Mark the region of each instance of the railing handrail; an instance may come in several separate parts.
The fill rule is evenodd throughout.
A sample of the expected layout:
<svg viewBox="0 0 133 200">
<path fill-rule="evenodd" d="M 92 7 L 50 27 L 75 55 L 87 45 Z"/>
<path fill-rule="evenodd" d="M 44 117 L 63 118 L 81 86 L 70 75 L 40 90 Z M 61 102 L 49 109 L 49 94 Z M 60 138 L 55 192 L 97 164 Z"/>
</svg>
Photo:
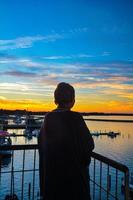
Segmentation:
<svg viewBox="0 0 133 200">
<path fill-rule="evenodd" d="M 110 166 L 115 168 L 125 173 L 129 170 L 127 166 L 118 162 L 113 160 L 98 153 L 94 152 L 92 152 L 91 156 L 96 159 L 103 162 L 104 163 L 111 165 Z"/>
<path fill-rule="evenodd" d="M 104 156 L 98 153 L 94 152 L 92 152 L 91 156 L 96 159 L 103 162 L 103 163 L 108 164 L 112 167 L 113 167 L 125 173 L 127 173 L 129 170 L 127 166 L 120 163 Z M 27 150 L 38 149 L 38 144 L 25 144 L 21 145 L 15 145 L 7 146 L 9 145 L 5 146 L 0 146 L 0 150 Z"/>
<path fill-rule="evenodd" d="M 0 150 L 33 150 L 31 149 L 35 150 L 33 149 L 38 149 L 38 144 L 26 144 L 22 145 L 13 145 L 9 146 L 11 145 L 0 146 Z"/>
</svg>

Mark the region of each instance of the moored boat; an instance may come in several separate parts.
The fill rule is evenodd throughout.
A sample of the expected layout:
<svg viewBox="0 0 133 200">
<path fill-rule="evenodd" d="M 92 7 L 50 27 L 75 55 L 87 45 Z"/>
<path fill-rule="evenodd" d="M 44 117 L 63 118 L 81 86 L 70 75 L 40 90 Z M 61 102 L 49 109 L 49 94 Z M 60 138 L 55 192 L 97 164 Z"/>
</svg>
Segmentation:
<svg viewBox="0 0 133 200">
<path fill-rule="evenodd" d="M 32 133 L 30 129 L 26 128 L 23 132 L 23 135 L 29 139 L 32 139 Z"/>
<path fill-rule="evenodd" d="M 94 136 L 100 136 L 100 132 L 92 132 L 91 134 Z"/>
<path fill-rule="evenodd" d="M 118 136 L 116 135 L 120 135 L 120 132 L 108 131 L 110 132 L 102 131 L 95 131 L 90 133 L 92 134 L 90 135 L 95 136 L 103 136 L 101 135 L 112 137 L 112 138 Z"/>
<path fill-rule="evenodd" d="M 38 137 L 40 131 L 37 129 L 32 130 L 28 128 L 26 128 L 23 132 L 24 136 L 28 137 L 32 137 L 33 136 Z"/>
<path fill-rule="evenodd" d="M 36 129 L 32 131 L 32 136 L 34 136 L 38 137 L 40 130 Z"/>
<path fill-rule="evenodd" d="M 22 121 L 21 117 L 16 116 L 18 117 L 14 118 L 13 122 L 16 124 L 21 124 L 22 122 Z"/>
<path fill-rule="evenodd" d="M 110 137 L 115 137 L 121 133 L 118 132 L 110 131 L 110 133 L 109 131 L 107 135 Z"/>
<path fill-rule="evenodd" d="M 10 134 L 6 131 L 0 130 L 0 147 L 5 146 L 11 146 L 12 144 L 11 137 L 10 139 Z M 12 152 L 11 150 L 0 150 L 0 155 L 3 156 L 11 156 Z"/>
</svg>

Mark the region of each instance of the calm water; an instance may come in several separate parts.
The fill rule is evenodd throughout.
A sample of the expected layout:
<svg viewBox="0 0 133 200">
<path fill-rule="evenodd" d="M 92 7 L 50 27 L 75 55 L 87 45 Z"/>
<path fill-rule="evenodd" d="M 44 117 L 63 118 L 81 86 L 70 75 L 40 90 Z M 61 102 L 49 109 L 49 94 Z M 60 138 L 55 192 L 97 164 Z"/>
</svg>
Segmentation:
<svg viewBox="0 0 133 200">
<path fill-rule="evenodd" d="M 95 145 L 95 149 L 94 151 L 124 164 L 128 166 L 130 172 L 133 172 L 133 123 L 104 122 L 90 121 L 86 121 L 87 126 L 89 127 L 90 131 L 94 132 L 95 131 L 111 131 L 120 131 L 122 135 L 115 137 L 117 138 L 111 138 L 107 136 L 97 136 L 99 137 L 94 136 Z M 2 174 L 0 177 L 0 200 L 4 199 L 4 195 L 10 192 L 10 185 L 11 175 L 9 174 Z M 18 170 L 22 169 L 22 151 L 16 151 L 14 157 L 14 170 Z M 13 145 L 14 144 L 35 144 L 37 141 L 36 137 L 34 137 L 30 140 L 27 139 L 23 137 L 18 137 L 20 138 L 12 138 Z M 25 169 L 32 169 L 33 167 L 34 162 L 33 157 L 33 151 L 30 150 L 26 151 Z M 29 198 L 27 198 L 28 192 L 28 184 L 33 182 L 32 177 L 32 173 L 30 172 L 26 172 L 24 178 L 24 188 L 25 192 L 24 197 L 25 195 L 25 200 Z M 20 186 L 22 181 L 22 173 L 16 173 L 14 174 L 15 184 L 15 190 L 18 195 L 21 195 L 21 190 Z M 11 159 L 5 159 L 2 164 L 2 171 L 7 171 L 11 169 Z M 133 117 L 117 116 L 103 116 L 107 119 L 133 119 Z M 38 189 L 38 172 L 36 172 L 35 177 L 35 189 L 36 187 L 35 194 L 35 200 Z M 7 130 L 10 132 L 14 132 L 18 134 L 22 134 L 24 130 Z M 36 167 L 38 167 L 38 154 L 37 156 Z M 97 115 L 96 118 L 103 118 L 104 117 L 98 116 Z M 95 117 L 96 116 L 88 116 L 91 118 L 95 118 Z"/>
<path fill-rule="evenodd" d="M 112 159 L 116 160 L 121 163 L 127 165 L 129 168 L 130 172 L 132 171 L 133 173 L 133 123 L 113 122 L 106 122 L 90 121 L 86 121 L 87 126 L 88 126 L 91 132 L 99 130 L 104 131 L 117 131 L 121 132 L 121 135 L 120 135 L 115 138 L 111 138 L 107 136 L 104 136 L 94 137 L 95 143 L 95 149 L 94 151 L 99 153 Z M 111 118 L 115 119 L 133 119 L 131 116 L 131 118 L 123 116 L 115 116 Z M 106 120 L 107 119 L 111 117 L 106 116 Z"/>
</svg>

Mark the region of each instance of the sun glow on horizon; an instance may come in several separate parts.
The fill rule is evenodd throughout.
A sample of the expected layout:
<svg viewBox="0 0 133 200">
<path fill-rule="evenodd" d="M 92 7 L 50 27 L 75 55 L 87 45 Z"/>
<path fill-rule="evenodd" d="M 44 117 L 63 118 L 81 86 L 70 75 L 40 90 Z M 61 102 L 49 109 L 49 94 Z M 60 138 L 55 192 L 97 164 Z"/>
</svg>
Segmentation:
<svg viewBox="0 0 133 200">
<path fill-rule="evenodd" d="M 133 105 L 123 104 L 123 102 L 114 101 L 108 102 L 102 102 L 97 103 L 84 101 L 83 103 L 78 103 L 77 101 L 72 109 L 73 111 L 82 112 L 106 112 L 123 113 L 133 113 Z M 1 101 L 0 102 L 0 109 L 11 110 L 19 110 L 36 111 L 34 112 L 43 111 L 50 111 L 56 108 L 56 106 L 53 101 L 50 101 L 46 103 L 42 101 L 26 101 L 20 100 L 22 101 L 10 100 L 3 100 Z"/>
</svg>

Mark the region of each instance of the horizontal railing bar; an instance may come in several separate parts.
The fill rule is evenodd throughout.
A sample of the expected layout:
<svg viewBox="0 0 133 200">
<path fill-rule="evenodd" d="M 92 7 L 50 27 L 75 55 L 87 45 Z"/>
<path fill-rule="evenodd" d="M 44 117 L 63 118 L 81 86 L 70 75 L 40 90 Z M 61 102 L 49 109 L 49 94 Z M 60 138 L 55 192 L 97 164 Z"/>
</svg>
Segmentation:
<svg viewBox="0 0 133 200">
<path fill-rule="evenodd" d="M 31 172 L 35 171 L 39 171 L 39 169 L 35 169 L 35 170 L 30 169 L 28 170 L 13 170 L 14 173 L 22 172 L 22 171 L 26 172 L 30 172 L 33 171 Z M 11 173 L 11 171 L 1 171 L 0 173 L 3 173 L 1 174 L 6 173 Z"/>
<path fill-rule="evenodd" d="M 14 145 L 8 146 L 10 145 L 4 146 L 0 146 L 0 150 L 33 150 L 38 149 L 38 145 L 36 144 L 28 144 L 26 145 Z"/>
<path fill-rule="evenodd" d="M 127 166 L 113 160 L 102 155 L 95 152 L 92 152 L 91 156 L 96 159 L 103 162 L 103 163 L 108 164 L 112 167 L 117 169 L 125 173 L 128 171 L 128 167 Z"/>
<path fill-rule="evenodd" d="M 120 163 L 106 157 L 102 155 L 95 152 L 92 152 L 91 156 L 96 159 L 103 162 L 103 163 L 108 164 L 112 167 L 113 167 L 121 171 L 126 173 L 128 171 L 128 167 Z M 5 146 L 0 146 L 0 150 L 33 150 L 38 149 L 38 144 L 30 144 L 25 145 L 15 145 L 7 146 L 9 145 Z"/>
</svg>

